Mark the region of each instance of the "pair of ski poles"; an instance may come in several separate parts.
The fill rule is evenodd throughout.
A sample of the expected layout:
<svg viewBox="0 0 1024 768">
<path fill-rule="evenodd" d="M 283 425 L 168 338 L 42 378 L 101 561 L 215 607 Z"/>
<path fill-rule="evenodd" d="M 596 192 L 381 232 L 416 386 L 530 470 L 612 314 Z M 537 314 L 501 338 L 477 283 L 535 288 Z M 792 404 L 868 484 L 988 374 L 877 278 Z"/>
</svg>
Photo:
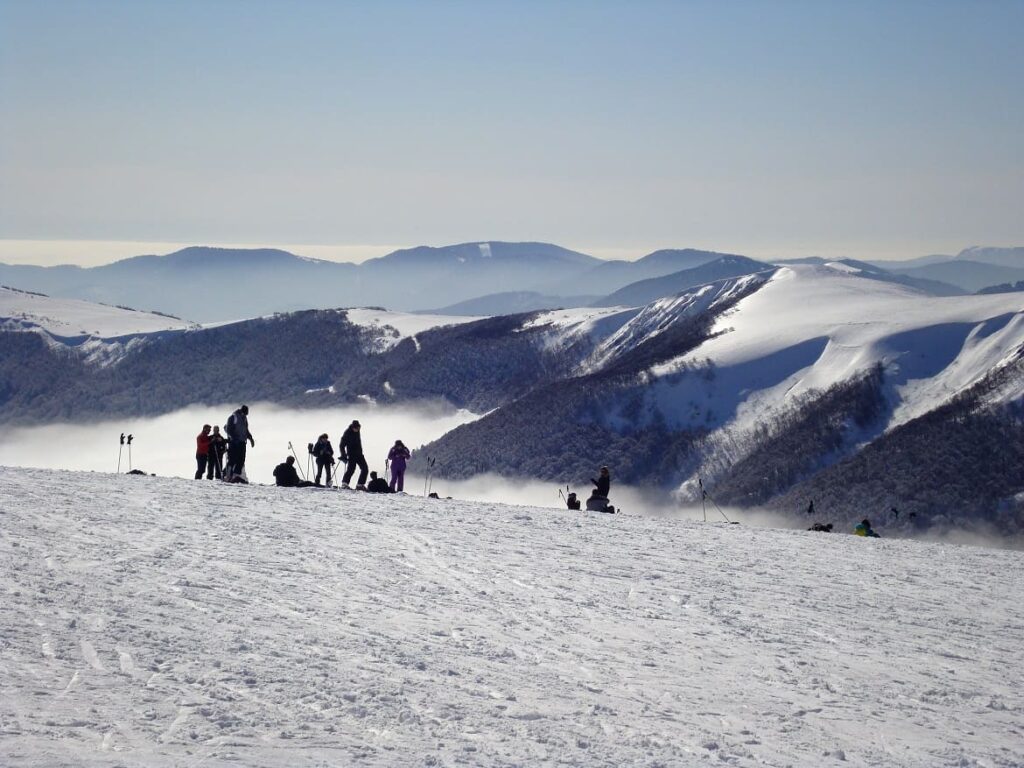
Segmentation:
<svg viewBox="0 0 1024 768">
<path fill-rule="evenodd" d="M 125 435 L 125 433 L 120 433 L 120 443 L 117 470 L 118 475 L 119 474 L 122 460 L 122 454 L 126 445 L 127 445 L 128 460 L 130 472 L 132 468 L 131 447 L 133 439 L 133 435 L 131 434 Z"/>
<path fill-rule="evenodd" d="M 432 478 L 434 466 L 436 461 L 436 457 L 428 457 L 426 462 L 427 472 L 424 482 L 424 496 L 427 497 L 432 489 Z"/>
</svg>

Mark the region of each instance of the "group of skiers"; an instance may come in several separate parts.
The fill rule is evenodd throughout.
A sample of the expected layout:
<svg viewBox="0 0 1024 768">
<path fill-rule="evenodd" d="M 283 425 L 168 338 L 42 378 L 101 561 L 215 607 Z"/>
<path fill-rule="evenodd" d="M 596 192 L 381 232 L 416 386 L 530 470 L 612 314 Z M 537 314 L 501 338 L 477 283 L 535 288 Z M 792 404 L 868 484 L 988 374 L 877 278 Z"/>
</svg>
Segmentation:
<svg viewBox="0 0 1024 768">
<path fill-rule="evenodd" d="M 339 440 L 339 459 L 346 467 L 340 487 L 344 489 L 351 489 L 350 483 L 355 472 L 359 470 L 355 489 L 376 492 L 404 492 L 404 473 L 412 453 L 401 440 L 396 440 L 385 461 L 385 466 L 391 473 L 390 483 L 378 477 L 376 472 L 369 472 L 361 441 L 361 423 L 354 419 Z M 320 486 L 322 478 L 326 480 L 326 485 L 331 486 L 335 459 L 334 449 L 327 433 L 322 433 L 315 443 L 308 444 L 308 452 L 316 461 L 316 473 L 314 482 L 305 481 L 307 485 Z M 278 465 L 274 472 L 278 485 L 293 485 L 291 474 L 286 472 L 285 483 L 277 474 L 284 465 Z M 294 463 L 294 457 L 290 457 L 286 462 Z M 367 486 L 368 471 L 371 479 Z"/>
<path fill-rule="evenodd" d="M 219 427 L 205 424 L 196 440 L 196 480 L 206 475 L 207 479 L 217 478 L 230 482 L 248 482 L 244 472 L 247 446 L 255 447 L 255 441 L 248 424 L 249 407 L 243 404 L 228 417 L 222 435 Z M 339 459 L 346 467 L 340 488 L 349 489 L 351 480 L 358 468 L 355 490 L 367 490 L 375 492 L 404 492 L 404 475 L 412 453 L 401 440 L 396 440 L 385 461 L 385 467 L 391 471 L 390 483 L 378 477 L 376 472 L 369 472 L 361 441 L 361 423 L 354 419 L 343 434 L 339 442 Z M 320 486 L 325 474 L 327 487 L 331 485 L 335 456 L 334 449 L 327 433 L 322 433 L 315 442 L 308 445 L 309 454 L 315 459 L 317 469 L 314 481 L 300 480 L 295 467 L 295 456 L 290 456 L 274 469 L 276 485 L 289 487 Z M 371 481 L 367 486 L 368 473 Z"/>
<path fill-rule="evenodd" d="M 232 482 L 244 480 L 244 468 L 247 444 L 255 446 L 255 441 L 248 428 L 248 407 L 244 404 L 230 415 L 224 428 L 224 435 L 220 431 L 220 427 L 204 424 L 197 438 L 196 454 L 197 468 L 194 479 L 201 479 L 205 472 L 207 479 L 217 478 Z M 227 465 L 223 466 L 226 455 Z"/>
</svg>

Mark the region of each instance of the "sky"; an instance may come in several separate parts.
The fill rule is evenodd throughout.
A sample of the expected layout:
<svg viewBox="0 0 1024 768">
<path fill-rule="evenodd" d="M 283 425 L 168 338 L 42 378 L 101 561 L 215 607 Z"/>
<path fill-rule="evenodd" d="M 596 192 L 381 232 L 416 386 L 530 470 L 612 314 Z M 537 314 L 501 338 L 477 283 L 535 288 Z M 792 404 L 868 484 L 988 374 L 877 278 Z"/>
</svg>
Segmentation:
<svg viewBox="0 0 1024 768">
<path fill-rule="evenodd" d="M 1024 45 L 1024 2 L 967 1 L 701 2 L 320 2 L 0 0 L 0 261 L 96 263 L 193 244 L 285 247 L 304 255 L 359 261 L 400 247 L 484 240 L 545 240 L 605 257 L 635 258 L 662 247 L 700 247 L 769 258 L 806 256 L 908 258 L 978 245 L 1024 245 Z"/>
</svg>

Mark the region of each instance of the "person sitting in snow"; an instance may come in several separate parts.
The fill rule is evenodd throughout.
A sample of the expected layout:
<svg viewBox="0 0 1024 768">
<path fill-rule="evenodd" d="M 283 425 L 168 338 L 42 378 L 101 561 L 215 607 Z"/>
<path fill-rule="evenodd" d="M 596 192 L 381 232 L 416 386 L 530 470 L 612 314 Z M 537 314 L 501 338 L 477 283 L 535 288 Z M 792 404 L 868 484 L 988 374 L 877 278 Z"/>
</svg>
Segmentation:
<svg viewBox="0 0 1024 768">
<path fill-rule="evenodd" d="M 607 466 L 602 466 L 598 478 L 591 478 L 591 482 L 596 486 L 591 496 L 587 499 L 586 506 L 588 511 L 596 511 L 613 513 L 616 510 L 609 503 L 608 495 L 610 490 L 610 474 Z"/>
<path fill-rule="evenodd" d="M 366 490 L 371 493 L 391 493 L 392 491 L 387 481 L 379 477 L 375 471 L 370 471 L 370 480 L 367 486 Z"/>
<path fill-rule="evenodd" d="M 854 532 L 857 536 L 879 538 L 881 537 L 872 528 L 869 519 L 864 519 L 855 527 Z"/>
<path fill-rule="evenodd" d="M 284 462 L 276 466 L 273 472 L 277 486 L 286 487 L 308 487 L 316 485 L 313 482 L 301 480 L 300 479 L 294 465 L 295 460 L 293 456 L 288 456 Z"/>
</svg>

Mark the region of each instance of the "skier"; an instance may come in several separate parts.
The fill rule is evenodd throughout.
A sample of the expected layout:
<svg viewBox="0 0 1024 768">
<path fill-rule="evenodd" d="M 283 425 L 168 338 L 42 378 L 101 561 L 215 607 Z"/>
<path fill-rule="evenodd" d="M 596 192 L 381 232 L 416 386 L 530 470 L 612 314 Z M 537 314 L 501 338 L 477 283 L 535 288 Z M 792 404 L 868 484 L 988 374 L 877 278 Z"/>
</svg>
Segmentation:
<svg viewBox="0 0 1024 768">
<path fill-rule="evenodd" d="M 220 426 L 213 426 L 213 432 L 210 437 L 207 466 L 207 479 L 222 478 L 223 463 L 223 459 L 227 443 L 220 431 Z"/>
<path fill-rule="evenodd" d="M 365 486 L 368 470 L 368 466 L 364 457 L 360 434 L 361 425 L 358 420 L 354 420 L 343 434 L 339 442 L 340 461 L 347 464 L 341 487 L 346 490 L 350 488 L 349 482 L 356 468 L 360 469 L 356 490 L 366 490 Z"/>
<path fill-rule="evenodd" d="M 814 515 L 815 511 L 813 498 L 809 503 L 809 504 L 806 511 L 807 515 Z"/>
<path fill-rule="evenodd" d="M 586 505 L 588 511 L 596 511 L 614 513 L 615 508 L 609 504 L 608 496 L 610 489 L 610 474 L 607 466 L 602 466 L 599 475 L 597 479 L 591 478 L 591 482 L 596 486 L 592 494 L 587 500 Z"/>
<path fill-rule="evenodd" d="M 235 476 L 243 475 L 246 456 L 246 441 L 255 448 L 255 442 L 248 425 L 248 406 L 244 404 L 230 415 L 224 429 L 228 439 L 228 464 L 225 476 L 226 480 L 233 480 Z"/>
<path fill-rule="evenodd" d="M 390 487 L 390 492 L 403 492 L 404 488 L 404 476 L 408 460 L 411 458 L 411 453 L 401 440 L 396 440 L 394 446 L 390 450 L 386 460 L 386 465 L 390 465 L 391 476 Z"/>
<path fill-rule="evenodd" d="M 329 487 L 331 485 L 332 471 L 332 467 L 335 462 L 333 449 L 327 433 L 323 433 L 319 437 L 315 445 L 313 446 L 312 453 L 316 460 L 317 470 L 315 480 L 315 485 L 321 485 L 321 475 L 324 469 L 326 469 L 326 482 Z"/>
<path fill-rule="evenodd" d="M 207 463 L 209 459 L 210 446 L 211 442 L 211 425 L 205 424 L 196 439 L 196 453 L 197 469 L 195 475 L 196 480 L 202 479 L 202 477 L 207 468 Z"/>
<path fill-rule="evenodd" d="M 881 537 L 872 528 L 869 519 L 864 519 L 855 527 L 854 532 L 857 536 L 879 538 Z"/>
<path fill-rule="evenodd" d="M 366 489 L 369 493 L 390 493 L 394 491 L 389 486 L 387 481 L 382 478 L 378 477 L 377 472 L 370 472 L 370 481 Z"/>
<path fill-rule="evenodd" d="M 313 482 L 301 480 L 300 479 L 294 465 L 295 460 L 293 456 L 288 456 L 283 463 L 276 466 L 273 472 L 277 486 L 286 487 L 308 487 L 316 485 Z"/>
</svg>

